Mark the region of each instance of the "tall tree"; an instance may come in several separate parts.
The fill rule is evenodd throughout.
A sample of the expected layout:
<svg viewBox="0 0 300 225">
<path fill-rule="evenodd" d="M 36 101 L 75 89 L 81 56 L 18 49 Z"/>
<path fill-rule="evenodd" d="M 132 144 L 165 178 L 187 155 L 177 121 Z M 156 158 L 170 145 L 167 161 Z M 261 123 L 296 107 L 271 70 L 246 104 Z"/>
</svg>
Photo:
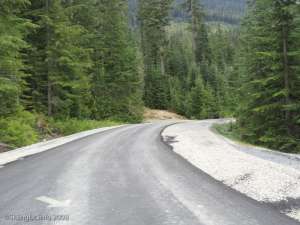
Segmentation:
<svg viewBox="0 0 300 225">
<path fill-rule="evenodd" d="M 20 17 L 20 11 L 30 3 L 26 0 L 18 0 L 14 1 L 6 0 L 1 0 L 0 7 L 0 116 L 4 116 L 15 112 L 20 105 L 20 99 L 24 86 L 23 80 L 25 67 L 22 58 L 22 51 L 29 46 L 24 40 L 25 37 L 33 26 L 29 21 Z"/>
<path fill-rule="evenodd" d="M 33 0 L 30 9 L 24 13 L 26 17 L 32 20 L 39 27 L 28 38 L 28 42 L 32 45 L 32 49 L 27 54 L 32 75 L 28 80 L 31 86 L 32 106 L 35 110 L 46 113 L 50 116 L 65 117 L 86 117 L 85 105 L 89 94 L 89 79 L 87 71 L 91 64 L 89 57 L 89 49 L 81 46 L 82 35 L 86 32 L 83 27 L 79 25 L 75 25 L 71 22 L 68 13 L 70 8 L 63 4 L 66 2 L 59 0 Z"/>
<path fill-rule="evenodd" d="M 142 90 L 141 75 L 139 71 L 137 55 L 137 50 L 132 40 L 130 30 L 128 25 L 127 8 L 127 4 L 121 0 L 99 0 L 97 5 L 102 17 L 95 31 L 99 46 L 95 46 L 95 53 L 94 57 L 95 63 L 95 69 L 93 72 L 93 85 L 94 113 L 95 118 L 100 119 L 114 118 L 132 121 L 140 120 L 142 115 Z"/>
<path fill-rule="evenodd" d="M 166 33 L 166 27 L 169 22 L 169 13 L 172 1 L 173 0 L 155 0 L 151 1 L 145 0 L 141 0 L 139 4 L 139 18 L 140 22 L 142 50 L 144 59 L 145 79 L 145 92 L 144 97 L 145 103 L 148 107 L 165 109 L 168 107 L 169 97 L 169 82 L 166 73 L 166 48 L 167 44 Z"/>
<path fill-rule="evenodd" d="M 187 0 L 186 5 L 187 5 L 187 9 L 190 14 L 191 18 L 191 26 L 193 37 L 193 41 L 195 53 L 196 61 L 199 65 L 204 65 L 202 64 L 210 63 L 210 53 L 207 28 L 205 22 L 205 15 L 202 7 L 199 0 Z"/>
<path fill-rule="evenodd" d="M 299 47 L 299 5 L 297 1 L 269 0 L 259 0 L 252 3 L 250 12 L 245 25 L 243 35 L 244 74 L 244 98 L 241 112 L 239 118 L 239 123 L 243 135 L 247 140 L 285 151 L 289 151 L 299 148 L 299 130 L 300 94 L 299 58 L 300 54 Z"/>
</svg>

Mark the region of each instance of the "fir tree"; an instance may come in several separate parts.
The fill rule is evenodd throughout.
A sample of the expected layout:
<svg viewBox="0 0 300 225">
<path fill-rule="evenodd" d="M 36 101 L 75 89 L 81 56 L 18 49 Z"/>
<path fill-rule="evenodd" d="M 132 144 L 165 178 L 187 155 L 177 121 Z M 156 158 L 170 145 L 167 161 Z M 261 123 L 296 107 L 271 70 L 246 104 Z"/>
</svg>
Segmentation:
<svg viewBox="0 0 300 225">
<path fill-rule="evenodd" d="M 28 54 L 28 62 L 30 65 L 32 76 L 28 79 L 31 86 L 32 103 L 32 107 L 38 111 L 59 117 L 87 117 L 88 115 L 85 105 L 89 97 L 89 79 L 87 71 L 91 64 L 89 57 L 90 50 L 81 46 L 81 40 L 84 30 L 82 26 L 72 24 L 69 18 L 68 11 L 61 0 L 44 1 L 38 0 L 33 0 L 31 8 L 24 14 L 38 26 L 37 30 L 29 36 L 28 41 L 32 46 L 31 50 Z"/>
<path fill-rule="evenodd" d="M 141 29 L 141 43 L 144 60 L 145 78 L 145 90 L 144 99 L 146 106 L 153 108 L 166 109 L 168 108 L 169 96 L 169 85 L 168 87 L 169 80 L 166 71 L 166 48 L 167 44 L 166 33 L 166 27 L 169 21 L 169 12 L 172 0 L 155 0 L 153 1 L 141 0 L 139 6 L 139 17 Z"/>
<path fill-rule="evenodd" d="M 96 68 L 93 75 L 93 84 L 94 118 L 101 119 L 114 118 L 132 121 L 137 121 L 141 119 L 142 111 L 142 94 L 141 77 L 138 68 L 137 51 L 131 38 L 129 27 L 128 27 L 126 14 L 127 8 L 127 4 L 120 0 L 100 0 L 98 6 L 100 10 L 102 18 L 97 28 L 96 32 L 99 43 L 96 47 L 94 57 Z"/>
<path fill-rule="evenodd" d="M 299 62 L 299 5 L 294 1 L 283 1 L 259 0 L 252 4 L 251 10 L 246 22 L 243 35 L 244 75 L 243 81 L 245 85 L 243 89 L 244 95 L 242 107 L 239 118 L 239 125 L 244 138 L 249 141 L 285 151 L 290 151 L 299 148 L 299 125 L 297 121 L 299 114 Z"/>
<path fill-rule="evenodd" d="M 28 48 L 28 44 L 23 40 L 33 26 L 29 21 L 20 17 L 20 11 L 30 4 L 27 0 L 18 0 L 14 1 L 6 0 L 2 0 L 0 6 L 0 116 L 6 116 L 17 111 L 20 106 L 20 98 L 24 88 L 23 76 L 25 76 L 24 71 L 25 67 L 22 58 L 22 51 L 26 48 Z"/>
</svg>

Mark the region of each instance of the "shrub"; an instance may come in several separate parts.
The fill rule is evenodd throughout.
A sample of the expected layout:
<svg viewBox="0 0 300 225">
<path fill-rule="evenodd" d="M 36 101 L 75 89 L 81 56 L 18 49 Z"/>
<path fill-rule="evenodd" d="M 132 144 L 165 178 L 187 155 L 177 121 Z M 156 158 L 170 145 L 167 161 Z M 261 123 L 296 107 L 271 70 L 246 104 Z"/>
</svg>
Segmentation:
<svg viewBox="0 0 300 225">
<path fill-rule="evenodd" d="M 107 120 L 103 121 L 89 120 L 69 119 L 61 120 L 54 120 L 53 118 L 49 118 L 42 115 L 38 115 L 22 110 L 17 110 L 16 114 L 9 116 L 4 117 L 0 117 L 0 142 L 10 145 L 12 147 L 20 147 L 32 144 L 37 142 L 41 139 L 46 138 L 46 139 L 58 136 L 67 135 L 87 130 L 95 129 L 96 128 L 112 126 L 120 124 L 120 122 L 118 122 Z"/>
<path fill-rule="evenodd" d="M 18 111 L 16 115 L 7 117 L 5 118 L 0 118 L 0 142 L 2 142 L 12 146 L 13 147 L 19 147 L 29 145 L 34 143 L 38 141 L 38 134 L 35 129 L 35 122 L 36 120 L 34 115 L 28 112 L 20 110 L 21 111 Z"/>
</svg>

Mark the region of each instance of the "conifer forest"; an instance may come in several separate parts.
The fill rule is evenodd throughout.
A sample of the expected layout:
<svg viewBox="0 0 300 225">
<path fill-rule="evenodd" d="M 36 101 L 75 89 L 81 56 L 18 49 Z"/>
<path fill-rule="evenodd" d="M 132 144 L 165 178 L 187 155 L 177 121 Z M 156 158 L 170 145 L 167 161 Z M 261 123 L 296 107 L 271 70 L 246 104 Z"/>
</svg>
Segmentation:
<svg viewBox="0 0 300 225">
<path fill-rule="evenodd" d="M 167 110 L 194 120 L 234 117 L 236 121 L 231 128 L 243 141 L 286 152 L 300 153 L 300 2 L 296 0 L 131 0 L 47 0 L 0 0 L 0 142 L 15 147 L 25 146 L 55 135 L 72 133 L 98 126 L 125 123 L 137 123 L 142 121 L 144 108 Z"/>
</svg>

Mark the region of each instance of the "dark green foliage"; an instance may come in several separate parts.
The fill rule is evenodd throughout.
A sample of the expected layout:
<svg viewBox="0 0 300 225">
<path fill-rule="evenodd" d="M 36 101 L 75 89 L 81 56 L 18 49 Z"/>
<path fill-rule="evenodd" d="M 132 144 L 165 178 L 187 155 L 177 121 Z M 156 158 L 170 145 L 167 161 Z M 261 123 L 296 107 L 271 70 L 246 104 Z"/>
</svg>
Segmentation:
<svg viewBox="0 0 300 225">
<path fill-rule="evenodd" d="M 29 2 L 25 0 L 19 0 L 12 2 L 8 0 L 1 0 L 0 5 L 0 117 L 14 113 L 20 105 L 20 96 L 24 87 L 24 83 L 22 79 L 25 75 L 23 71 L 25 67 L 22 58 L 21 51 L 28 47 L 27 43 L 23 40 L 32 26 L 32 25 L 29 21 L 19 17 L 18 14 Z"/>
<path fill-rule="evenodd" d="M 233 111 L 233 102 L 229 101 L 229 80 L 232 70 L 234 51 L 234 30 L 228 30 L 220 26 L 207 26 L 204 22 L 204 14 L 199 4 L 193 0 L 188 0 L 183 6 L 190 14 L 190 24 L 180 23 L 174 23 L 168 28 L 169 38 L 169 44 L 167 58 L 167 73 L 175 78 L 170 79 L 171 94 L 170 109 L 191 118 L 203 119 L 204 118 L 216 118 L 231 115 Z"/>
<path fill-rule="evenodd" d="M 249 15 L 246 19 L 244 29 L 242 41 L 243 71 L 244 73 L 242 79 L 244 85 L 242 90 L 243 94 L 242 105 L 239 115 L 239 126 L 244 139 L 248 141 L 284 151 L 300 151 L 300 128 L 299 124 L 300 104 L 300 96 L 299 92 L 300 88 L 299 63 L 300 50 L 299 45 L 300 36 L 299 27 L 300 6 L 294 1 L 281 1 L 261 0 L 253 3 Z"/>
<path fill-rule="evenodd" d="M 95 107 L 94 110 L 94 117 L 97 119 L 110 119 L 108 118 L 120 119 L 126 121 L 141 121 L 142 107 L 141 77 L 138 68 L 137 51 L 130 37 L 127 22 L 127 17 L 125 16 L 126 4 L 122 3 L 118 0 L 110 0 L 108 1 L 102 1 L 101 8 L 102 6 L 102 17 L 106 19 L 101 21 L 96 31 L 97 33 L 102 34 L 102 36 L 95 52 L 96 68 L 93 72 L 93 99 Z"/>
<path fill-rule="evenodd" d="M 205 87 L 201 78 L 197 78 L 195 85 L 191 90 L 189 97 L 190 104 L 189 105 L 187 114 L 192 118 L 197 119 L 210 118 L 214 118 L 218 117 L 218 112 L 216 108 L 216 105 L 215 98 L 213 95 L 212 89 L 209 86 Z"/>
<path fill-rule="evenodd" d="M 32 97 L 32 107 L 37 111 L 48 114 L 49 116 L 64 117 L 85 117 L 89 116 L 84 108 L 89 96 L 89 77 L 87 72 L 91 64 L 89 57 L 90 50 L 82 46 L 81 38 L 85 31 L 83 27 L 78 25 L 72 24 L 67 13 L 69 8 L 65 8 L 60 0 L 49 1 L 33 0 L 30 9 L 24 13 L 29 18 L 38 25 L 37 29 L 28 37 L 28 41 L 33 48 L 28 53 L 28 62 L 30 66 L 30 72 L 32 75 L 28 80 L 30 87 L 30 94 Z"/>
<path fill-rule="evenodd" d="M 237 90 L 239 87 L 234 72 L 234 60 L 236 56 L 236 52 L 238 40 L 238 34 L 236 29 L 228 29 L 225 27 L 220 26 L 212 27 L 210 29 L 209 37 L 212 55 L 212 60 L 210 76 L 208 79 L 210 85 L 213 89 L 213 92 L 216 93 L 216 99 L 219 110 L 219 115 L 224 116 L 231 116 L 235 110 L 236 106 L 238 105 L 237 94 Z"/>
<path fill-rule="evenodd" d="M 202 66 L 203 67 L 210 64 L 211 59 L 209 43 L 208 40 L 208 36 L 207 27 L 204 20 L 205 14 L 204 14 L 202 6 L 200 5 L 198 0 L 189 0 L 187 1 L 188 5 L 187 11 L 191 14 L 191 27 L 193 38 L 193 47 L 195 54 L 195 59 L 197 64 Z"/>
<path fill-rule="evenodd" d="M 183 6 L 190 15 L 190 32 L 188 27 L 181 28 L 174 24 L 170 26 L 167 33 L 168 15 L 171 1 L 153 1 L 155 2 L 143 1 L 140 2 L 139 12 L 141 25 L 141 37 L 145 71 L 145 93 L 144 98 L 146 106 L 161 109 L 170 109 L 188 116 L 196 118 L 202 118 L 215 117 L 219 115 L 216 109 L 215 95 L 210 87 L 210 73 L 211 53 L 208 38 L 207 28 L 204 22 L 204 14 L 198 1 L 192 0 L 188 0 Z M 202 87 L 197 86 L 199 82 L 203 83 L 203 93 L 197 93 Z M 200 80 L 207 78 L 204 83 Z M 206 103 L 199 102 L 199 98 Z M 215 109 L 204 109 L 206 107 Z"/>
<path fill-rule="evenodd" d="M 146 106 L 159 109 L 167 109 L 195 119 L 214 118 L 237 115 L 238 119 L 237 128 L 244 140 L 285 151 L 300 151 L 300 5 L 294 0 L 262 0 L 250 1 L 249 12 L 242 27 L 241 38 L 237 28 L 206 22 L 208 20 L 220 20 L 236 24 L 243 13 L 244 1 L 220 0 L 139 0 L 130 1 L 130 11 L 124 0 L 0 0 L 0 141 L 16 146 L 32 143 L 42 137 L 58 133 L 67 134 L 111 124 L 97 120 L 131 122 L 142 121 L 143 99 Z M 135 18 L 136 10 L 140 16 Z M 238 13 L 231 15 L 231 10 Z M 134 29 L 130 29 L 129 22 Z"/>
<path fill-rule="evenodd" d="M 1 0 L 0 9 L 0 108 L 1 131 L 0 140 L 16 146 L 33 143 L 38 138 L 37 127 L 27 121 L 20 121 L 15 117 L 29 115 L 29 112 L 19 113 L 23 106 L 28 111 L 30 111 L 49 116 L 49 121 L 53 118 L 62 121 L 67 125 L 72 121 L 80 127 L 91 128 L 99 125 L 99 122 L 94 122 L 90 119 L 112 119 L 120 121 L 140 121 L 143 114 L 141 68 L 139 63 L 136 45 L 133 41 L 127 21 L 127 7 L 122 0 L 92 0 L 88 1 L 78 0 L 71 1 L 55 0 L 19 0 L 13 1 Z M 87 123 L 96 125 L 94 126 L 82 125 Z M 84 119 L 90 122 L 79 122 Z M 46 132 L 51 132 L 48 128 Z"/>
<path fill-rule="evenodd" d="M 28 41 L 32 45 L 32 49 L 28 53 L 29 73 L 34 74 L 28 80 L 30 87 L 29 95 L 32 99 L 27 107 L 49 115 L 61 118 L 71 117 L 82 118 L 93 118 L 97 119 L 116 118 L 124 120 L 140 120 L 141 114 L 141 85 L 135 49 L 131 39 L 125 14 L 126 6 L 118 1 L 80 1 L 64 2 L 60 0 L 50 1 L 32 0 L 32 6 L 23 14 L 40 26 L 29 36 Z"/>
<path fill-rule="evenodd" d="M 141 35 L 141 42 L 144 61 L 145 79 L 145 84 L 144 99 L 146 106 L 151 108 L 164 109 L 168 109 L 168 97 L 169 93 L 168 82 L 166 71 L 166 47 L 167 43 L 166 32 L 166 27 L 169 21 L 169 17 L 168 16 L 172 0 L 159 0 L 155 1 L 141 0 L 139 4 L 139 15 Z"/>
<path fill-rule="evenodd" d="M 28 112 L 20 110 L 17 110 L 14 115 L 8 116 L 4 118 L 0 118 L 0 141 L 8 144 L 13 147 L 20 147 L 25 145 L 29 145 L 35 143 L 38 139 L 38 135 L 35 125 L 36 127 L 36 119 L 34 115 Z"/>
<path fill-rule="evenodd" d="M 162 76 L 161 73 L 160 69 L 152 69 L 154 70 L 149 70 L 150 75 L 146 76 L 145 79 L 145 98 L 144 96 L 146 106 L 156 109 L 168 109 L 169 103 L 169 86 L 168 79 L 170 79 L 166 76 Z"/>
</svg>

